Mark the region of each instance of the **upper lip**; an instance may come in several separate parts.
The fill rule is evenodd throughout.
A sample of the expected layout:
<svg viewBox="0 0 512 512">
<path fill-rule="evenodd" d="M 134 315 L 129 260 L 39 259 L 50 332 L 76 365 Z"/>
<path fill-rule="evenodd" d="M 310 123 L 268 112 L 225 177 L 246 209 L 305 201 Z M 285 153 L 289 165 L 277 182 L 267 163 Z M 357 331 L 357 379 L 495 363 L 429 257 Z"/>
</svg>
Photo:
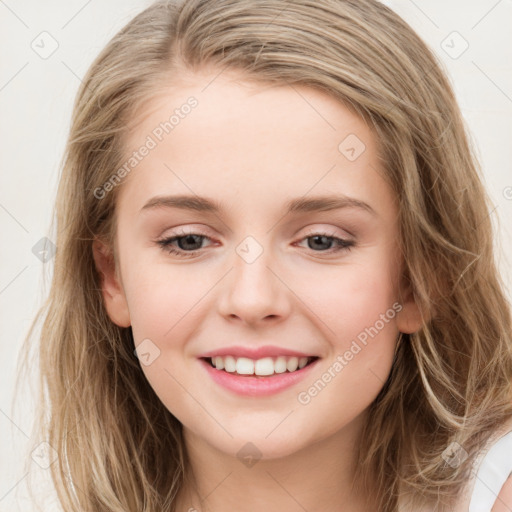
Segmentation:
<svg viewBox="0 0 512 512">
<path fill-rule="evenodd" d="M 266 357 L 291 356 L 302 357 L 316 357 L 314 355 L 298 351 L 270 345 L 258 347 L 236 346 L 232 346 L 218 349 L 207 352 L 200 355 L 199 358 L 209 358 L 217 356 L 224 356 L 245 357 L 250 359 L 257 360 Z"/>
</svg>

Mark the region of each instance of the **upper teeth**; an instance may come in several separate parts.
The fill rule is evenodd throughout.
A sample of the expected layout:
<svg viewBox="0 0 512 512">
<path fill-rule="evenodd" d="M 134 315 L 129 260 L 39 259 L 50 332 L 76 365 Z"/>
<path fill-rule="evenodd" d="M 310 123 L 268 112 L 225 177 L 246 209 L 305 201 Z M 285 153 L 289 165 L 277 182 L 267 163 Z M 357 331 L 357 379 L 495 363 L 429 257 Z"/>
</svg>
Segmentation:
<svg viewBox="0 0 512 512">
<path fill-rule="evenodd" d="M 261 359 L 255 360 L 243 357 L 236 358 L 232 356 L 217 356 L 210 359 L 213 365 L 219 370 L 224 370 L 228 372 L 237 372 L 238 374 L 249 375 L 253 374 L 262 376 L 276 373 L 292 372 L 302 368 L 308 363 L 309 357 L 292 357 L 278 356 L 275 360 L 271 357 L 266 357 Z"/>
</svg>

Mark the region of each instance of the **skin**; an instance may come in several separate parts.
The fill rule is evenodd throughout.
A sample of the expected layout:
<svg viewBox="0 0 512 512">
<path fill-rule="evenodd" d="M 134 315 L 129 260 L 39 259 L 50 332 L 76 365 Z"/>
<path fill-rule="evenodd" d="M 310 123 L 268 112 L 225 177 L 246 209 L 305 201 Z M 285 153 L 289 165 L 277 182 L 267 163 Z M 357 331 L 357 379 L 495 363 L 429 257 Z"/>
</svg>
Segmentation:
<svg viewBox="0 0 512 512">
<path fill-rule="evenodd" d="M 93 244 L 96 264 L 103 277 L 103 294 L 109 317 L 119 326 L 131 326 L 136 346 L 148 338 L 161 353 L 150 365 L 140 367 L 161 401 L 182 422 L 195 482 L 180 493 L 178 510 L 301 511 L 333 511 L 358 512 L 367 510 L 363 496 L 357 496 L 350 487 L 356 460 L 355 448 L 367 411 L 389 376 L 398 333 L 413 333 L 421 327 L 420 314 L 409 290 L 401 284 L 396 198 L 385 180 L 377 151 L 377 142 L 366 123 L 339 102 L 324 93 L 305 86 L 263 86 L 247 81 L 234 72 L 202 69 L 173 86 L 160 89 L 133 124 L 126 146 L 136 150 L 153 130 L 192 94 L 200 103 L 125 177 L 118 199 L 117 268 L 107 247 L 98 241 Z M 236 344 L 258 346 L 269 344 L 299 350 L 322 357 L 310 378 L 271 397 L 240 397 L 214 383 L 197 360 L 200 353 Z M 297 396 L 318 380 L 366 327 L 372 326 L 397 301 L 403 307 L 306 406 L 298 402 Z M 327 194 L 352 196 L 369 204 L 376 214 L 354 207 L 330 211 L 284 215 L 284 204 L 291 199 Z M 183 211 L 171 207 L 140 211 L 151 197 L 172 194 L 194 194 L 218 200 L 225 207 L 219 214 Z M 180 234 L 182 228 L 207 237 L 196 241 L 197 255 L 186 259 L 168 253 L 155 241 Z M 348 134 L 355 134 L 367 148 L 352 162 L 337 148 Z M 249 265 L 235 249 L 249 235 L 261 246 L 262 254 Z M 335 242 L 320 243 L 308 237 L 320 232 L 356 242 L 354 247 L 334 253 Z M 261 452 L 261 459 L 249 468 L 236 455 L 250 441 Z"/>
<path fill-rule="evenodd" d="M 494 506 L 491 512 L 510 512 L 512 509 L 512 474 L 507 480 L 503 486 L 501 490 Z"/>
</svg>

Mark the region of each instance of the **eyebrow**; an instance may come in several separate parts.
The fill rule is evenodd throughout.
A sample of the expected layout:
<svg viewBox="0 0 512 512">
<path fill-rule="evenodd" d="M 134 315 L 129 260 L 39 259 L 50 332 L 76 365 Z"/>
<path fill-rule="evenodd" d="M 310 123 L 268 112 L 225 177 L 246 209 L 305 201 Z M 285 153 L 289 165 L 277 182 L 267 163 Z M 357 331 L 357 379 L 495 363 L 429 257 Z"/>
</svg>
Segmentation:
<svg viewBox="0 0 512 512">
<path fill-rule="evenodd" d="M 373 215 L 378 216 L 375 210 L 367 203 L 357 199 L 344 195 L 329 195 L 307 198 L 298 198 L 288 201 L 285 206 L 286 213 L 297 213 L 328 211 L 345 208 L 357 208 L 365 210 Z M 194 195 L 177 195 L 175 196 L 156 196 L 152 198 L 142 207 L 141 211 L 162 208 L 176 208 L 186 210 L 216 214 L 222 211 L 222 205 L 215 200 Z"/>
</svg>

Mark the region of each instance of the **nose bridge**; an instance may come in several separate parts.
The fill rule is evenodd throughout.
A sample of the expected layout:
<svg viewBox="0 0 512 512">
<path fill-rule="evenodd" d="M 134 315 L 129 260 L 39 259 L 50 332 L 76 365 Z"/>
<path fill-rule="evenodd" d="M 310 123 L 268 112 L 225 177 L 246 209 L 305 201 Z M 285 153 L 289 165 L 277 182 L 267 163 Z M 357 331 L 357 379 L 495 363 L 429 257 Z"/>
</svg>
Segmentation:
<svg viewBox="0 0 512 512">
<path fill-rule="evenodd" d="M 236 253 L 233 258 L 233 269 L 219 306 L 221 314 L 228 316 L 234 315 L 249 322 L 255 322 L 268 316 L 279 317 L 286 314 L 288 307 L 288 302 L 284 285 L 276 275 L 276 271 L 274 267 L 278 267 L 272 257 L 272 251 L 268 244 L 271 237 L 257 239 L 249 235 L 238 244 L 235 249 Z"/>
</svg>

